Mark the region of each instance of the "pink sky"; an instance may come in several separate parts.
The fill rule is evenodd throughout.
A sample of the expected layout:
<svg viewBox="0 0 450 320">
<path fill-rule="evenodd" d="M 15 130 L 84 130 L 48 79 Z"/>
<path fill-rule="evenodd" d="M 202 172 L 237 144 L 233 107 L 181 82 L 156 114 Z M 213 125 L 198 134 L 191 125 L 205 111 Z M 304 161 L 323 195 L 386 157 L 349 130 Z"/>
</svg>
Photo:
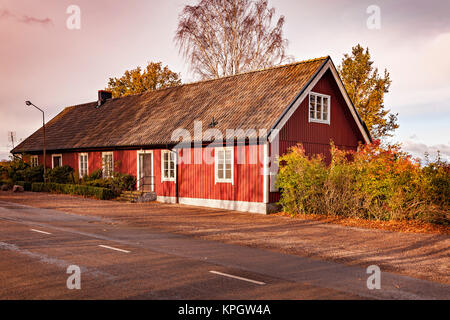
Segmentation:
<svg viewBox="0 0 450 320">
<path fill-rule="evenodd" d="M 98 89 L 104 89 L 109 77 L 119 76 L 127 69 L 143 66 L 149 61 L 161 61 L 175 71 L 180 72 L 184 83 L 194 80 L 173 41 L 178 16 L 184 5 L 194 1 L 104 0 L 77 1 L 53 0 L 0 0 L 0 71 L 0 159 L 6 158 L 11 147 L 7 139 L 7 131 L 17 131 L 17 139 L 24 139 L 41 126 L 40 112 L 25 106 L 24 101 L 29 100 L 46 110 L 46 119 L 50 119 L 67 106 L 95 100 Z M 289 52 L 297 60 L 329 55 L 339 64 L 343 54 L 358 42 L 370 48 L 376 64 L 380 69 L 386 68 L 390 71 L 393 84 L 385 104 L 399 115 L 401 126 L 393 140 L 403 142 L 405 149 L 417 154 L 438 149 L 450 160 L 450 58 L 450 18 L 450 2 L 445 0 L 428 2 L 399 0 L 385 1 L 330 1 L 271 0 L 270 4 L 286 17 L 285 34 L 290 41 Z M 81 30 L 68 30 L 66 9 L 71 3 L 81 7 Z M 368 5 L 377 4 L 381 10 L 381 30 L 369 30 L 366 25 Z"/>
</svg>

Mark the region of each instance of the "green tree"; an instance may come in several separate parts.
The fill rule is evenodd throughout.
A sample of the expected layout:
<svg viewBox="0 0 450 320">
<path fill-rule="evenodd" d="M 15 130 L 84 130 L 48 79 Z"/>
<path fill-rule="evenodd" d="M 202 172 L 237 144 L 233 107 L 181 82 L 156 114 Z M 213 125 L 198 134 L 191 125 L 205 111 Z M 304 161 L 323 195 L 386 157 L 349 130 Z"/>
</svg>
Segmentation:
<svg viewBox="0 0 450 320">
<path fill-rule="evenodd" d="M 341 64 L 338 69 L 346 89 L 353 103 L 369 130 L 373 138 L 382 138 L 392 136 L 392 132 L 399 127 L 397 122 L 398 118 L 398 114 L 390 113 L 390 110 L 386 109 L 384 103 L 384 95 L 389 92 L 391 81 L 388 71 L 384 69 L 384 75 L 380 76 L 378 72 L 378 68 L 373 67 L 373 62 L 368 48 L 364 49 L 360 44 L 354 47 L 353 46 L 351 55 L 345 53 Z"/>
<path fill-rule="evenodd" d="M 179 85 L 181 84 L 181 80 L 178 74 L 172 71 L 166 66 L 162 67 L 162 62 L 150 62 L 143 71 L 139 65 L 136 69 L 126 70 L 123 76 L 119 78 L 110 78 L 107 89 L 112 92 L 113 97 L 119 97 L 142 93 L 143 92 L 165 88 Z"/>
</svg>

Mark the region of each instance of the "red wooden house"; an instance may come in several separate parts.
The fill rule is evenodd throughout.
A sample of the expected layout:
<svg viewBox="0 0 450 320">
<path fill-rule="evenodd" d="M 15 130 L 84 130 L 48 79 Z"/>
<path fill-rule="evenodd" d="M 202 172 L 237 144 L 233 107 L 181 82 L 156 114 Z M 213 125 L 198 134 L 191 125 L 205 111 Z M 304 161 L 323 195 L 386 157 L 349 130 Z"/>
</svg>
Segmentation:
<svg viewBox="0 0 450 320">
<path fill-rule="evenodd" d="M 346 93 L 331 58 L 325 57 L 257 71 L 148 92 L 136 95 L 112 99 L 109 93 L 100 90 L 98 101 L 66 108 L 46 125 L 47 151 L 46 167 L 65 165 L 73 167 L 81 176 L 102 168 L 105 178 L 114 172 L 134 174 L 138 179 L 137 188 L 145 192 L 155 192 L 159 201 L 263 213 L 268 213 L 280 197 L 274 186 L 276 170 L 276 157 L 301 142 L 309 154 L 322 153 L 329 157 L 329 144 L 332 139 L 338 148 L 356 149 L 359 143 L 369 143 L 372 138 Z M 17 146 L 12 152 L 30 154 L 34 165 L 43 163 L 43 133 L 41 128 Z"/>
</svg>

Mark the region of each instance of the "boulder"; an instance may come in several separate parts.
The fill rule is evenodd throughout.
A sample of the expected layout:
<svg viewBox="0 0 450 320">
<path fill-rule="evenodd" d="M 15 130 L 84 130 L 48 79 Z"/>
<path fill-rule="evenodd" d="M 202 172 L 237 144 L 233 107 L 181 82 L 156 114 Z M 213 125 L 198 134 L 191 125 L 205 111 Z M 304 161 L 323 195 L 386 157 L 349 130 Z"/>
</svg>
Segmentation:
<svg viewBox="0 0 450 320">
<path fill-rule="evenodd" d="M 14 185 L 13 188 L 13 192 L 24 192 L 24 187 L 23 187 L 19 185 Z"/>
<path fill-rule="evenodd" d="M 157 196 L 155 192 L 144 192 L 137 200 L 137 202 L 150 202 L 155 201 L 157 200 Z"/>
</svg>

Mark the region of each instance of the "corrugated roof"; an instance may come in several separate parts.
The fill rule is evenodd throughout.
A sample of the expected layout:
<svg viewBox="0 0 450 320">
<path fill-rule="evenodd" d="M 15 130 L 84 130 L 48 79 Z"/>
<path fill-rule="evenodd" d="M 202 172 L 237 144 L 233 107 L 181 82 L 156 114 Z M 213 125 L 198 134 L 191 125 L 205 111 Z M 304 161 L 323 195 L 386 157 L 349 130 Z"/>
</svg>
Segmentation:
<svg viewBox="0 0 450 320">
<path fill-rule="evenodd" d="M 46 125 L 47 150 L 66 150 L 70 149 L 144 146 L 173 144 L 171 137 L 175 129 L 182 128 L 188 130 L 193 138 L 194 121 L 203 121 L 203 131 L 207 130 L 213 116 L 217 123 L 216 127 L 225 135 L 226 129 L 263 129 L 270 130 L 278 118 L 329 57 L 323 57 L 282 66 L 178 86 L 115 99 L 108 100 L 97 109 L 97 102 L 83 104 L 66 108 Z M 42 150 L 42 127 L 16 147 L 13 152 L 30 152 Z"/>
</svg>

